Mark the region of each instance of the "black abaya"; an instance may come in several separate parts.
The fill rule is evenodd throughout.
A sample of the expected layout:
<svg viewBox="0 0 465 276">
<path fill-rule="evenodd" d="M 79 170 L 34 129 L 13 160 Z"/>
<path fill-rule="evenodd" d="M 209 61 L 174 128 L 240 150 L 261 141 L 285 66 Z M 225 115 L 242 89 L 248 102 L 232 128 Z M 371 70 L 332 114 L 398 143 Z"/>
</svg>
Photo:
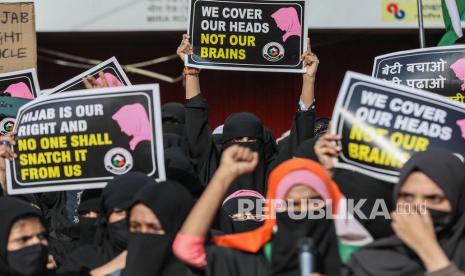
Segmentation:
<svg viewBox="0 0 465 276">
<path fill-rule="evenodd" d="M 186 125 L 185 129 L 191 157 L 197 160 L 197 170 L 204 183 L 208 183 L 219 165 L 221 150 L 232 144 L 231 140 L 235 138 L 246 137 L 252 137 L 257 139 L 257 142 L 251 143 L 245 143 L 241 145 L 249 144 L 252 149 L 258 151 L 261 156 L 260 161 L 254 176 L 245 176 L 237 181 L 244 184 L 233 185 L 232 190 L 249 189 L 254 190 L 262 194 L 266 194 L 266 184 L 268 175 L 271 170 L 282 162 L 292 157 L 301 142 L 313 137 L 315 112 L 313 109 L 308 111 L 297 111 L 292 126 L 289 144 L 284 147 L 278 152 L 274 139 L 256 116 L 250 113 L 239 113 L 231 115 L 225 122 L 222 139 L 222 149 L 218 149 L 213 140 L 210 126 L 208 120 L 208 106 L 206 101 L 201 94 L 200 94 L 186 101 L 185 107 L 186 111 Z"/>
</svg>

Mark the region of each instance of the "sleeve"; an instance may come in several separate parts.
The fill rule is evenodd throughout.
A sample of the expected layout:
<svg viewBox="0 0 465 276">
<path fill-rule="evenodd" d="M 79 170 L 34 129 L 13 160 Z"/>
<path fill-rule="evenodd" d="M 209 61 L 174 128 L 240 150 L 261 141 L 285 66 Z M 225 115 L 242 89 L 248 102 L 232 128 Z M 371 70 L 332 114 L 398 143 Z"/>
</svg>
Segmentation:
<svg viewBox="0 0 465 276">
<path fill-rule="evenodd" d="M 216 167 L 217 151 L 213 138 L 208 118 L 208 104 L 201 94 L 200 94 L 190 99 L 186 100 L 185 108 L 186 114 L 186 124 L 185 128 L 188 144 L 190 156 L 197 161 L 196 169 L 204 183 L 208 183 Z"/>
<path fill-rule="evenodd" d="M 442 269 L 432 272 L 427 273 L 424 275 L 429 276 L 465 276 L 465 273 L 461 271 L 457 268 L 455 264 L 451 263 L 446 267 Z"/>
<path fill-rule="evenodd" d="M 301 143 L 309 139 L 314 137 L 315 113 L 315 109 L 313 105 L 306 110 L 302 110 L 299 103 L 299 107 L 294 117 L 289 137 L 285 144 L 283 143 L 279 150 L 278 158 L 273 167 L 278 165 L 283 162 L 293 157 Z"/>
<path fill-rule="evenodd" d="M 207 260 L 205 248 L 205 237 L 201 236 L 189 236 L 178 233 L 172 247 L 173 251 L 177 258 L 192 267 L 201 269 L 206 267 L 207 263 Z"/>
</svg>

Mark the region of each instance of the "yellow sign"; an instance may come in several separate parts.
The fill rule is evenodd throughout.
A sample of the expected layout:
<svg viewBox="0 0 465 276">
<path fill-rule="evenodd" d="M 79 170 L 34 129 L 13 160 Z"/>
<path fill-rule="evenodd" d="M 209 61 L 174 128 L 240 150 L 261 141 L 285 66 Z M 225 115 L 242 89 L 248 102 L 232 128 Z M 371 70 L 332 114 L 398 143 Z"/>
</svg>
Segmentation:
<svg viewBox="0 0 465 276">
<path fill-rule="evenodd" d="M 418 18 L 417 0 L 383 0 L 382 5 L 382 20 L 385 22 L 417 22 Z M 424 21 L 428 23 L 438 23 L 443 22 L 441 0 L 423 0 L 423 13 Z"/>
</svg>

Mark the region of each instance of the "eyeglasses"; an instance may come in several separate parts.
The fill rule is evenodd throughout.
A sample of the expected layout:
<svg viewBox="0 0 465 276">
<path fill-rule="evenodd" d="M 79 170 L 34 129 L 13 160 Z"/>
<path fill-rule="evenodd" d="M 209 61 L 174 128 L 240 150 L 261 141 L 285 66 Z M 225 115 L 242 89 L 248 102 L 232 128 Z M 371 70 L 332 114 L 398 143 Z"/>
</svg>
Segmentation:
<svg viewBox="0 0 465 276">
<path fill-rule="evenodd" d="M 263 215 L 258 214 L 246 213 L 236 213 L 238 214 L 231 215 L 230 218 L 234 221 L 255 221 L 260 222 L 264 220 Z"/>
</svg>

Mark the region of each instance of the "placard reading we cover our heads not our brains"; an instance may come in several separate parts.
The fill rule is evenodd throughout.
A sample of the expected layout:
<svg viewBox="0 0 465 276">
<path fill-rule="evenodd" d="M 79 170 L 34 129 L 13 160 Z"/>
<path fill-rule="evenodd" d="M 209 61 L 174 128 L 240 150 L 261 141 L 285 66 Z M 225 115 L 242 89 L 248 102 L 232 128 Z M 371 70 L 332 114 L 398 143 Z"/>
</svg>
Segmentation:
<svg viewBox="0 0 465 276">
<path fill-rule="evenodd" d="M 465 105 L 430 92 L 423 91 L 400 85 L 396 85 L 388 82 L 352 72 L 348 72 L 341 87 L 332 118 L 332 132 L 342 137 L 341 145 L 342 151 L 335 163 L 337 167 L 354 170 L 382 180 L 396 183 L 398 179 L 400 170 L 410 157 L 416 153 L 434 149 L 444 149 L 454 153 L 465 161 Z"/>
<path fill-rule="evenodd" d="M 206 68 L 222 70 L 291 72 L 303 73 L 304 66 L 300 56 L 306 51 L 307 43 L 308 17 L 306 12 L 307 6 L 305 0 L 283 1 L 257 0 L 253 1 L 239 0 L 235 1 L 217 0 L 192 0 L 190 7 L 189 33 L 194 53 L 186 58 L 186 65 L 199 68 Z"/>
<path fill-rule="evenodd" d="M 23 106 L 19 111 L 15 127 L 17 143 L 12 149 L 18 155 L 17 159 L 7 162 L 7 188 L 9 194 L 18 194 L 44 192 L 101 188 L 116 176 L 132 171 L 137 171 L 151 176 L 162 182 L 165 178 L 159 92 L 159 85 L 139 85 L 135 86 L 86 90 L 54 94 L 39 98 Z"/>
</svg>

